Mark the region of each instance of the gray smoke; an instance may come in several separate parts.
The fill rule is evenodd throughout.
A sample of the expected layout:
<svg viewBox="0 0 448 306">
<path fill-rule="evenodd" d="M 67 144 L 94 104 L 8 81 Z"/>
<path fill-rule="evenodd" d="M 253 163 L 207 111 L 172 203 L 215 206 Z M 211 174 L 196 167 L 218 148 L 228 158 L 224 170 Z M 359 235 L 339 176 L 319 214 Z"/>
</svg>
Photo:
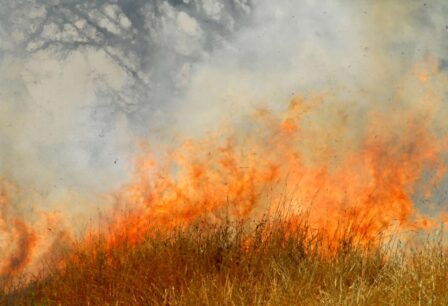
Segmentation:
<svg viewBox="0 0 448 306">
<path fill-rule="evenodd" d="M 75 1 L 53 0 L 0 0 L 0 175 L 9 179 L 31 194 L 37 194 L 36 209 L 60 209 L 67 198 L 77 198 L 76 202 L 68 205 L 71 210 L 85 212 L 97 194 L 114 189 L 129 178 L 132 158 L 137 150 L 139 139 L 148 140 L 158 151 L 158 145 L 186 136 L 199 135 L 214 128 L 224 121 L 238 124 L 255 108 L 283 109 L 293 95 L 317 92 L 331 92 L 342 103 L 355 138 L 361 132 L 366 109 L 386 107 L 404 76 L 416 62 L 430 59 L 444 72 L 448 65 L 448 3 L 444 1 L 363 1 L 225 0 L 139 0 Z M 313 125 L 326 129 L 331 127 L 334 114 L 328 111 L 314 115 Z M 89 199 L 85 204 L 73 193 Z M 408 96 L 413 94 L 411 87 Z"/>
</svg>

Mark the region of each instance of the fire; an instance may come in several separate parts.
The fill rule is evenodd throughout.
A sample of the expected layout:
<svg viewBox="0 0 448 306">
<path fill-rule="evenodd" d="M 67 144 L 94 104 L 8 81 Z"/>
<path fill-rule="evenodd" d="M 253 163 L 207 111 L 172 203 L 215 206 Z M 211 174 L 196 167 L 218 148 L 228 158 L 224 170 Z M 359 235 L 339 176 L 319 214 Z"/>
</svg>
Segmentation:
<svg viewBox="0 0 448 306">
<path fill-rule="evenodd" d="M 430 202 L 434 187 L 440 183 L 446 174 L 445 156 L 448 151 L 448 139 L 439 125 L 438 112 L 442 98 L 434 80 L 447 84 L 445 77 L 434 68 L 426 69 L 424 65 L 416 68 L 412 75 L 397 88 L 396 100 L 385 110 L 381 107 L 369 107 L 357 130 L 347 128 L 348 117 L 343 104 L 335 104 L 330 93 L 294 97 L 284 113 L 260 108 L 235 127 L 227 126 L 202 138 L 186 140 L 177 148 L 167 152 L 163 158 L 155 158 L 147 145 L 135 160 L 135 171 L 132 181 L 109 195 L 114 204 L 111 220 L 105 231 L 110 248 L 125 239 L 131 243 L 137 243 L 155 231 L 167 232 L 180 226 L 188 226 L 200 220 L 216 225 L 228 219 L 241 220 L 282 217 L 293 232 L 302 219 L 298 217 L 305 213 L 312 228 L 324 234 L 336 243 L 343 235 L 338 229 L 348 227 L 361 243 L 374 242 L 378 235 L 397 226 L 400 230 L 433 228 L 440 221 L 422 213 L 415 200 L 415 195 L 422 195 Z M 52 245 L 60 237 L 71 237 L 67 231 L 49 234 L 47 223 L 64 223 L 60 214 L 47 214 L 41 219 L 48 220 L 30 224 L 11 213 L 13 185 L 4 180 L 0 184 L 0 234 L 13 244 L 0 246 L 9 253 L 1 262 L 1 275 L 14 275 L 24 270 L 41 256 L 47 256 Z M 408 87 L 412 87 L 413 103 L 406 104 Z M 337 119 L 330 122 L 321 114 L 330 114 Z"/>
<path fill-rule="evenodd" d="M 10 213 L 10 208 L 11 196 L 14 191 L 14 186 L 10 183 L 4 180 L 0 180 L 0 232 L 3 236 L 2 243 L 7 245 L 2 245 L 2 249 L 9 249 L 9 252 L 4 252 L 3 255 L 2 265 L 0 268 L 0 276 L 7 275 L 15 275 L 23 270 L 29 263 L 31 261 L 33 252 L 36 246 L 37 239 L 37 235 L 29 226 L 25 221 L 18 218 L 11 218 Z"/>
<path fill-rule="evenodd" d="M 306 125 L 326 101 L 327 94 L 307 97 L 294 97 L 285 112 L 277 113 L 265 109 L 259 110 L 239 129 L 231 132 L 227 128 L 201 139 L 188 140 L 159 163 L 148 153 L 137 158 L 135 180 L 114 195 L 118 207 L 128 207 L 133 211 L 125 217 L 119 212 L 113 227 L 112 243 L 124 237 L 132 242 L 137 242 L 145 235 L 156 229 L 164 231 L 179 226 L 190 224 L 204 217 L 210 222 L 220 222 L 228 217 L 244 221 L 262 215 L 273 216 L 277 214 L 286 215 L 293 218 L 305 210 L 313 228 L 325 232 L 332 238 L 342 224 L 348 225 L 360 241 L 370 242 L 380 233 L 397 226 L 401 229 L 421 229 L 436 226 L 437 221 L 421 214 L 412 197 L 420 189 L 424 190 L 425 197 L 429 199 L 433 188 L 441 181 L 447 169 L 443 157 L 447 150 L 447 138 L 434 130 L 433 125 L 441 98 L 429 80 L 440 76 L 433 68 L 424 70 L 424 66 L 417 69 L 410 79 L 421 88 L 417 103 L 410 105 L 394 104 L 398 111 L 392 112 L 369 110 L 365 131 L 360 140 L 339 147 L 328 143 L 349 136 L 336 127 L 333 132 L 310 128 Z M 398 100 L 402 99 L 403 83 L 396 96 Z M 432 179 L 423 179 L 425 173 L 432 173 Z"/>
<path fill-rule="evenodd" d="M 64 215 L 56 211 L 50 212 L 39 211 L 31 215 L 24 212 L 21 208 L 21 191 L 19 187 L 8 180 L 0 178 L 0 251 L 2 255 L 0 259 L 0 280 L 6 278 L 18 276 L 28 273 L 35 273 L 40 259 L 52 261 L 54 265 L 58 264 L 56 256 L 53 253 L 55 249 L 67 245 L 73 240 L 71 232 L 65 225 Z M 31 203 L 26 202 L 27 206 Z"/>
</svg>

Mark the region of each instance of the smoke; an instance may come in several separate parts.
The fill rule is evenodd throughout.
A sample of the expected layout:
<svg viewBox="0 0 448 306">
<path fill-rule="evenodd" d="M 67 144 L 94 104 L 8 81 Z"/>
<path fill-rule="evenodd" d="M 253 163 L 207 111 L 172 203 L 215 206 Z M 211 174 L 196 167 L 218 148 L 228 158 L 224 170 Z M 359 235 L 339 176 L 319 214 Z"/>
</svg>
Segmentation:
<svg viewBox="0 0 448 306">
<path fill-rule="evenodd" d="M 261 105 L 275 109 L 279 107 L 293 95 L 319 91 L 336 93 L 343 102 L 355 102 L 354 108 L 379 104 L 383 107 L 387 107 L 399 84 L 412 69 L 415 64 L 429 59 L 444 68 L 447 56 L 446 45 L 448 33 L 443 15 L 447 8 L 441 1 L 426 3 L 422 1 L 401 2 L 347 1 L 277 1 L 260 3 L 255 12 L 252 26 L 241 30 L 227 48 L 217 51 L 214 56 L 196 66 L 188 89 L 186 102 L 181 104 L 178 116 L 183 128 L 195 128 L 200 131 L 216 122 L 229 113 L 243 113 Z"/>
<path fill-rule="evenodd" d="M 441 134 L 446 133 L 446 71 L 448 60 L 447 4 L 443 1 L 292 1 L 233 1 L 245 15 L 237 18 L 226 13 L 227 1 L 165 1 L 157 10 L 150 3 L 143 7 L 144 15 L 136 14 L 141 21 L 156 20 L 143 33 L 151 33 L 153 41 L 146 43 L 144 36 L 138 36 L 137 43 L 145 43 L 145 48 L 137 48 L 138 59 L 128 56 L 130 64 L 117 61 L 110 45 L 103 47 L 67 49 L 65 53 L 43 48 L 29 53 L 13 48 L 24 38 L 3 26 L 0 30 L 0 175 L 17 185 L 20 191 L 12 204 L 11 220 L 22 217 L 38 223 L 35 213 L 57 211 L 76 216 L 80 214 L 89 219 L 97 208 L 106 209 L 109 202 L 102 195 L 121 186 L 130 178 L 133 156 L 139 151 L 139 141 L 143 139 L 157 152 L 163 152 L 163 148 L 186 138 L 200 136 L 225 124 L 244 128 L 247 117 L 256 109 L 265 108 L 277 111 L 285 108 L 290 99 L 297 95 L 319 94 L 327 96 L 325 104 L 311 112 L 305 124 L 316 137 L 303 145 L 311 151 L 333 146 L 341 155 L 348 147 L 356 145 L 365 132 L 368 111 L 374 110 L 385 113 L 421 107 L 422 116 L 428 115 L 428 107 L 419 104 L 424 95 L 410 75 L 429 70 L 438 70 L 437 75 L 431 82 L 440 101 L 433 117 L 433 128 Z M 119 14 L 113 3 L 105 12 L 118 18 L 123 29 L 128 30 L 133 22 L 130 14 Z M 18 7 L 3 2 L 5 9 L 0 18 L 17 14 Z M 202 19 L 186 8 L 191 4 L 201 8 L 206 17 Z M 17 267 L 28 258 L 28 253 L 21 253 L 11 259 Z M 19 238 L 18 245 L 26 241 L 36 243 L 33 234 Z M 40 33 L 42 37 L 56 33 L 50 26 Z M 113 25 L 110 21 L 101 25 L 114 32 Z M 70 37 L 72 29 L 64 29 L 65 36 Z M 27 232 L 26 225 L 20 225 L 16 229 Z M 23 22 L 33 23 L 31 17 Z M 50 4 L 43 4 L 50 11 Z"/>
</svg>

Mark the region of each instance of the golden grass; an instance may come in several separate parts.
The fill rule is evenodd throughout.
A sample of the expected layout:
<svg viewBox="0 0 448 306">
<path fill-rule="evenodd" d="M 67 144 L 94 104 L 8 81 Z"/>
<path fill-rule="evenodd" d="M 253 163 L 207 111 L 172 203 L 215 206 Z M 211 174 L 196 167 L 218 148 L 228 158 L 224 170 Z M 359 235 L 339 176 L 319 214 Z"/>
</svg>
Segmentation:
<svg viewBox="0 0 448 306">
<path fill-rule="evenodd" d="M 25 286 L 8 287 L 8 282 L 3 282 L 3 294 L 0 298 L 2 305 L 448 305 L 448 258 L 447 250 L 438 239 L 427 239 L 424 244 L 414 249 L 383 243 L 370 246 L 360 246 L 353 237 L 346 236 L 334 253 L 329 256 L 328 245 L 322 237 L 303 225 L 291 235 L 287 235 L 285 226 L 262 222 L 255 227 L 244 225 L 200 226 L 196 225 L 167 235 L 154 235 L 146 237 L 143 242 L 133 246 L 123 243 L 109 251 L 103 239 L 98 238 L 93 245 L 86 247 L 79 245 L 65 255 L 65 267 L 61 269 L 46 267 L 51 272 L 44 278 L 38 276 Z"/>
</svg>

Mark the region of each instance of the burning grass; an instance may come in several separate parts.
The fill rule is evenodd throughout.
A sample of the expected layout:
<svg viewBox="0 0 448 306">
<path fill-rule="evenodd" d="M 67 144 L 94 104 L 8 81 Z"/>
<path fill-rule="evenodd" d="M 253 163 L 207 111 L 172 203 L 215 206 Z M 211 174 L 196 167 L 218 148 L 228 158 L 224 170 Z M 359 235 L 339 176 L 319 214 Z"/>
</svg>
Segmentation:
<svg viewBox="0 0 448 306">
<path fill-rule="evenodd" d="M 199 223 L 172 232 L 148 235 L 136 245 L 124 241 L 110 249 L 105 237 L 96 237 L 86 246 L 85 242 L 76 244 L 63 258 L 63 266 L 49 261 L 42 267 L 47 277 L 35 276 L 32 282 L 22 286 L 16 283 L 14 288 L 6 282 L 2 283 L 3 293 L 1 303 L 8 305 L 317 305 L 414 305 L 446 305 L 448 301 L 448 253 L 442 242 L 442 234 L 434 235 L 416 248 L 400 245 L 397 239 L 380 238 L 368 245 L 358 243 L 360 239 L 345 229 L 336 244 L 327 236 L 313 230 L 307 223 L 303 222 L 292 232 L 288 222 L 266 221 L 256 223 L 241 223 L 227 222 L 221 225 L 205 225 Z"/>
<path fill-rule="evenodd" d="M 18 207 L 27 204 L 22 190 L 7 180 L 0 180 L 0 230 L 4 240 L 0 242 L 0 251 L 4 252 L 0 267 L 4 304 L 85 305 L 230 304 L 247 305 L 270 304 L 326 304 L 330 305 L 369 304 L 417 304 L 446 305 L 448 301 L 448 280 L 447 249 L 440 239 L 428 239 L 413 249 L 409 242 L 422 241 L 403 234 L 412 231 L 425 235 L 447 222 L 446 205 L 442 192 L 446 187 L 448 139 L 444 120 L 438 110 L 445 99 L 445 90 L 448 80 L 443 73 L 429 69 L 427 73 L 413 73 L 400 86 L 390 102 L 393 112 L 372 105 L 364 112 L 348 112 L 345 104 L 328 94 L 313 94 L 294 97 L 284 112 L 260 109 L 235 126 L 225 126 L 202 137 L 182 140 L 158 156 L 145 147 L 135 160 L 135 171 L 129 182 L 104 196 L 110 205 L 105 222 L 75 243 L 69 243 L 76 227 L 65 226 L 67 215 L 43 212 L 34 218 L 27 218 Z M 68 247 L 65 251 L 54 252 L 62 243 Z"/>
</svg>

